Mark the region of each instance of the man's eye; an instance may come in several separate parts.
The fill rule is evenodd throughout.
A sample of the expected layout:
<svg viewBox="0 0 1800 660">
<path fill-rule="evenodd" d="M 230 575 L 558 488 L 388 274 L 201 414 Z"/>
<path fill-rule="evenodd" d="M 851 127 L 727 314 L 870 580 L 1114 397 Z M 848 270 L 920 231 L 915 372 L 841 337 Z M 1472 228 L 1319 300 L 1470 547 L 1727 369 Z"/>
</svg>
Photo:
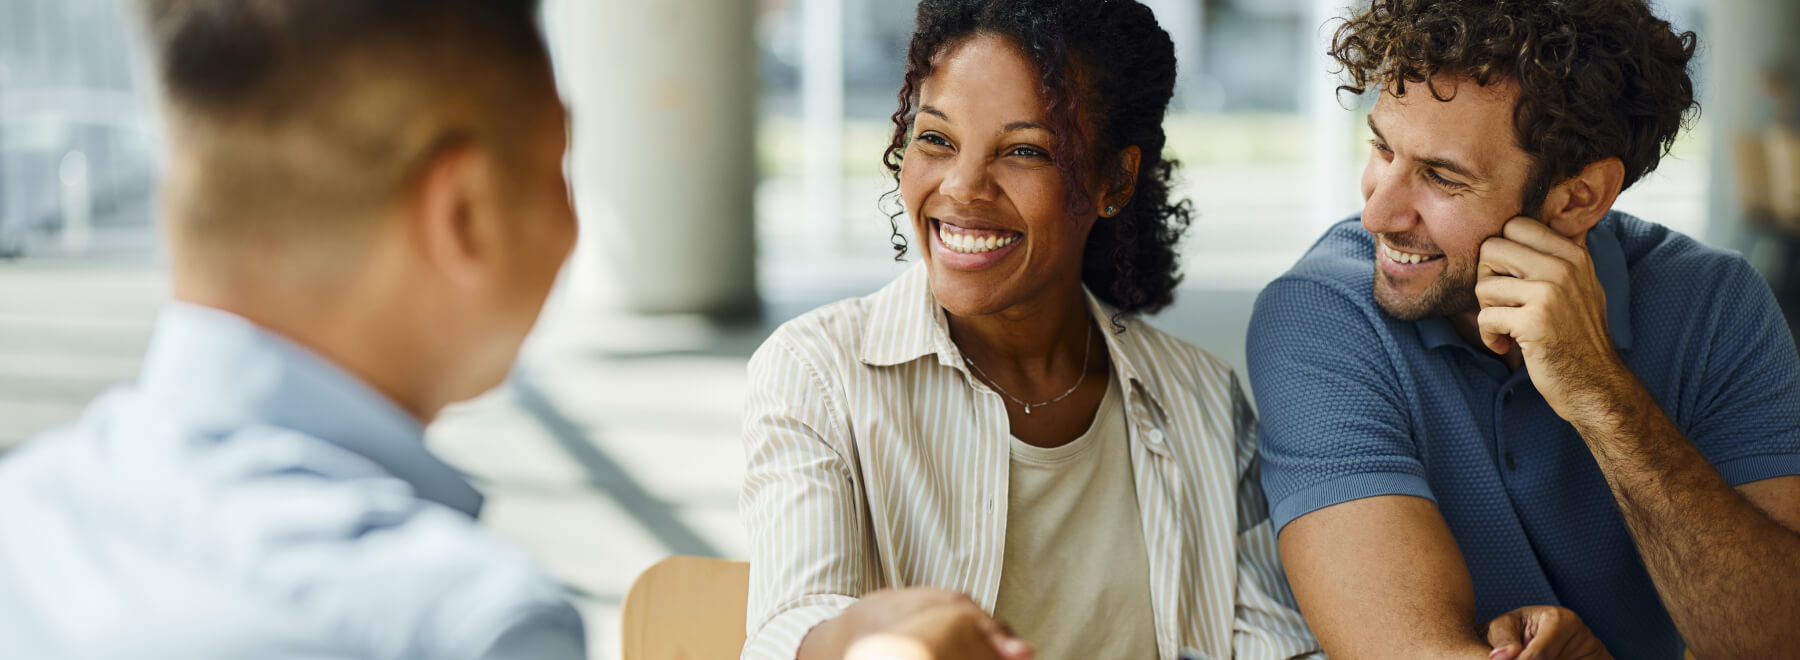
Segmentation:
<svg viewBox="0 0 1800 660">
<path fill-rule="evenodd" d="M 1445 178 L 1440 175 L 1434 170 L 1426 170 L 1427 177 L 1435 184 L 1449 190 L 1461 190 L 1467 188 L 1466 184 L 1459 183 Z"/>
</svg>

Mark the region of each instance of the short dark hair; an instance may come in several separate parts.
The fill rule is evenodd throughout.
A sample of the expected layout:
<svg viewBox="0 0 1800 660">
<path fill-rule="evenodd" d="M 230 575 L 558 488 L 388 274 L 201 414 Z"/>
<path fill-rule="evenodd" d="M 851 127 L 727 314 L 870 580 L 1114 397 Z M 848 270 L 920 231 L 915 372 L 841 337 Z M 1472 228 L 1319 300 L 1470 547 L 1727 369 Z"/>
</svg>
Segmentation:
<svg viewBox="0 0 1800 660">
<path fill-rule="evenodd" d="M 1342 66 L 1349 81 L 1339 89 L 1359 94 L 1376 85 L 1399 97 L 1410 83 L 1423 83 L 1437 100 L 1448 100 L 1432 82 L 1437 74 L 1464 76 L 1483 86 L 1502 78 L 1515 80 L 1521 92 L 1513 115 L 1517 144 L 1536 161 L 1522 200 L 1526 213 L 1538 213 L 1552 185 L 1577 175 L 1587 164 L 1617 156 L 1624 164 L 1626 189 L 1653 170 L 1698 110 L 1689 67 L 1696 50 L 1696 34 L 1676 31 L 1670 23 L 1654 15 L 1645 0 L 1373 0 L 1368 7 L 1337 28 L 1329 54 Z"/>
<path fill-rule="evenodd" d="M 413 167 L 449 137 L 471 138 L 503 151 L 512 147 L 520 125 L 535 125 L 536 117 L 521 116 L 528 104 L 542 104 L 553 91 L 536 0 L 139 0 L 177 155 L 171 175 L 178 224 L 206 233 L 269 233 L 284 205 L 304 204 L 308 232 L 337 217 L 373 210 L 403 190 Z"/>
<path fill-rule="evenodd" d="M 1142 152 L 1132 199 L 1117 215 L 1096 223 L 1084 247 L 1082 280 L 1094 294 L 1123 313 L 1154 312 L 1170 304 L 1180 277 L 1176 246 L 1193 218 L 1190 201 L 1171 201 L 1172 178 L 1179 163 L 1163 154 L 1166 138 L 1162 124 L 1173 90 L 1177 66 L 1171 38 L 1157 23 L 1150 9 L 1134 0 L 922 0 L 917 7 L 917 24 L 910 42 L 898 109 L 892 116 L 895 130 L 883 163 L 898 180 L 922 81 L 931 75 L 933 58 L 974 35 L 997 35 L 1017 45 L 1039 69 L 1050 121 L 1057 134 L 1056 159 L 1070 185 L 1070 209 L 1087 204 L 1083 184 L 1089 174 L 1120 167 L 1119 153 L 1135 144 Z M 905 256 L 906 243 L 896 222 L 892 232 L 897 258 Z"/>
</svg>

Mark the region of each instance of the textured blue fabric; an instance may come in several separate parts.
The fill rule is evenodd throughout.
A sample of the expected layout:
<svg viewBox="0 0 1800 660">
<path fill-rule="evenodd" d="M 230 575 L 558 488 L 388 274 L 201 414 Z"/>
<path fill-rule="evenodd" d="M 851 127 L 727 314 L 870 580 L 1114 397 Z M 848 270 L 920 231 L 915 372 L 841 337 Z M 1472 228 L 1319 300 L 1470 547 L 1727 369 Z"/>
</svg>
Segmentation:
<svg viewBox="0 0 1800 660">
<path fill-rule="evenodd" d="M 1533 387 L 1524 368 L 1512 373 L 1502 362 L 1468 346 L 1443 319 L 1403 323 L 1384 314 L 1372 298 L 1374 239 L 1352 218 L 1335 226 L 1286 274 L 1260 294 L 1248 333 L 1248 368 L 1261 415 L 1262 478 L 1278 528 L 1309 512 L 1346 501 L 1380 495 L 1411 495 L 1435 501 L 1460 547 L 1472 576 L 1480 621 L 1525 605 L 1561 605 L 1576 611 L 1618 658 L 1680 658 L 1683 644 L 1649 577 L 1595 461 L 1574 429 L 1556 415 Z M 1733 485 L 1800 473 L 1800 366 L 1788 328 L 1765 282 L 1738 255 L 1709 248 L 1658 225 L 1613 212 L 1589 234 L 1589 250 L 1607 297 L 1610 330 L 1624 360 L 1683 432 Z"/>
</svg>

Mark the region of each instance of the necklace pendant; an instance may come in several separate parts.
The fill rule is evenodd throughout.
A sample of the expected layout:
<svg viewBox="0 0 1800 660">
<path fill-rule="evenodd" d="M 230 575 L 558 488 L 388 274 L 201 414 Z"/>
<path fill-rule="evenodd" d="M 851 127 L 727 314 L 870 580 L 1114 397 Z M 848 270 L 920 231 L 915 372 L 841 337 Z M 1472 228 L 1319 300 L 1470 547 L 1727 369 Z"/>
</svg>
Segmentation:
<svg viewBox="0 0 1800 660">
<path fill-rule="evenodd" d="M 1025 415 L 1031 415 L 1031 406 L 1028 404 L 1023 405 Z"/>
</svg>

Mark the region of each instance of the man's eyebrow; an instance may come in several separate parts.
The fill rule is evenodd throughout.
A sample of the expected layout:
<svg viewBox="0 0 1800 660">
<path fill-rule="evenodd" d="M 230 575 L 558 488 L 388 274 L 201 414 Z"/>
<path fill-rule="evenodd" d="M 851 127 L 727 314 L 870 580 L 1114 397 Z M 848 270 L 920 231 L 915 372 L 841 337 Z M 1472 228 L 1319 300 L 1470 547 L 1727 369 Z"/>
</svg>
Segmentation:
<svg viewBox="0 0 1800 660">
<path fill-rule="evenodd" d="M 1465 178 L 1477 181 L 1485 181 L 1486 177 L 1476 173 L 1474 169 L 1449 158 L 1438 156 L 1417 157 L 1414 160 L 1431 167 L 1448 171 Z M 1384 142 L 1388 141 L 1377 126 L 1373 114 L 1367 117 L 1368 126 L 1378 139 Z"/>
</svg>

